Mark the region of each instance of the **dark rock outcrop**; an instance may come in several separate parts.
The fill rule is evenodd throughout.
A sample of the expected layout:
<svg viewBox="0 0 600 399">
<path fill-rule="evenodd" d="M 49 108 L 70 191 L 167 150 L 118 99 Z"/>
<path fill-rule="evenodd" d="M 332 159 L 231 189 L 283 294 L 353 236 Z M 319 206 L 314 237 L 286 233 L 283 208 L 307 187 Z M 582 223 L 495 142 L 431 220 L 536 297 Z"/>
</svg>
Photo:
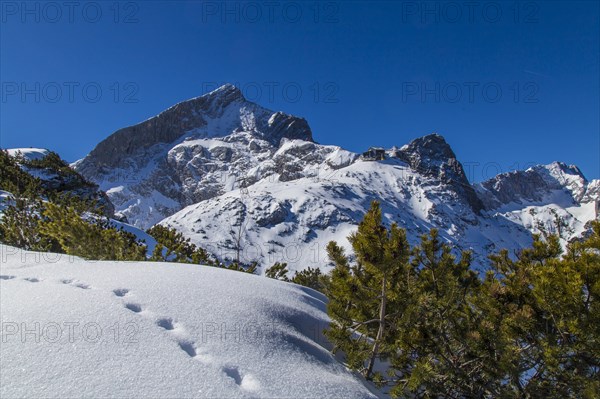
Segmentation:
<svg viewBox="0 0 600 399">
<path fill-rule="evenodd" d="M 268 126 L 265 130 L 264 139 L 277 147 L 283 138 L 292 139 L 297 139 L 313 142 L 312 133 L 307 121 L 305 119 L 279 112 L 274 113 L 268 121 Z"/>
<path fill-rule="evenodd" d="M 435 134 L 431 134 L 414 140 L 393 153 L 394 156 L 409 164 L 412 169 L 426 176 L 439 178 L 442 182 L 448 185 L 464 200 L 468 203 L 473 210 L 477 213 L 483 209 L 483 205 L 468 180 L 461 164 L 457 159 L 455 154 L 449 145 L 441 135 Z"/>
</svg>

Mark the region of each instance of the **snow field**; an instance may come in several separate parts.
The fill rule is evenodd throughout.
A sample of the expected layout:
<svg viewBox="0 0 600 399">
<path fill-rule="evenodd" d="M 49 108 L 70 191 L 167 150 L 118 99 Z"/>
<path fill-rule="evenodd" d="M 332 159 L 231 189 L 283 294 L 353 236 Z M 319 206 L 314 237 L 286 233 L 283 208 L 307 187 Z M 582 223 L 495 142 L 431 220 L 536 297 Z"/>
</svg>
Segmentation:
<svg viewBox="0 0 600 399">
<path fill-rule="evenodd" d="M 64 255 L 33 253 L 2 245 L 0 269 L 0 311 L 2 327 L 0 366 L 0 394 L 2 398 L 25 397 L 114 397 L 325 398 L 330 397 L 361 398 L 374 397 L 357 378 L 331 356 L 320 331 L 328 325 L 324 296 L 310 289 L 257 276 L 204 266 L 148 262 L 92 262 Z"/>
</svg>

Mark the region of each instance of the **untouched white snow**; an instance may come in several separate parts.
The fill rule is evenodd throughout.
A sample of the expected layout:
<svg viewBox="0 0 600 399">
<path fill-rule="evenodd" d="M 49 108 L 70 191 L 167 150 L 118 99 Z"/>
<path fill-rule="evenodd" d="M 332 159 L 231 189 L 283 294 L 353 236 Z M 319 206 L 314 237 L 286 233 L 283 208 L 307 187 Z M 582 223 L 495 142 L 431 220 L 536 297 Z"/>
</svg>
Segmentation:
<svg viewBox="0 0 600 399">
<path fill-rule="evenodd" d="M 13 149 L 8 149 L 6 150 L 10 156 L 16 156 L 19 152 L 26 160 L 34 160 L 41 159 L 48 155 L 49 153 L 48 149 L 32 148 L 15 148 Z"/>
<path fill-rule="evenodd" d="M 0 311 L 2 327 L 0 359 L 0 397 L 126 397 L 181 398 L 197 397 L 228 398 L 361 398 L 374 397 L 360 382 L 329 354 L 320 332 L 328 323 L 323 296 L 310 289 L 257 276 L 203 266 L 146 262 L 92 262 L 64 255 L 28 252 L 2 245 L 0 249 Z"/>
</svg>

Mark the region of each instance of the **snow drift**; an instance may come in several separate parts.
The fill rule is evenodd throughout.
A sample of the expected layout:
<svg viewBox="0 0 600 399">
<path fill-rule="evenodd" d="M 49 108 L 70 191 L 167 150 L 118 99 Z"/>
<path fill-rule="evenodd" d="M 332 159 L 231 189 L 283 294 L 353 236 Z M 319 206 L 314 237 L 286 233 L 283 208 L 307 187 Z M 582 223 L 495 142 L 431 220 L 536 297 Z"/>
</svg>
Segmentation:
<svg viewBox="0 0 600 399">
<path fill-rule="evenodd" d="M 325 297 L 310 289 L 253 275 L 203 266 L 147 262 L 93 262 L 65 255 L 29 252 L 1 245 L 0 296 L 2 329 L 0 359 L 0 394 L 2 398 L 25 397 L 215 397 L 226 398 L 261 397 L 291 398 L 328 397 L 363 398 L 374 397 L 357 378 L 331 356 L 321 332 L 329 322 L 325 309 Z"/>
</svg>

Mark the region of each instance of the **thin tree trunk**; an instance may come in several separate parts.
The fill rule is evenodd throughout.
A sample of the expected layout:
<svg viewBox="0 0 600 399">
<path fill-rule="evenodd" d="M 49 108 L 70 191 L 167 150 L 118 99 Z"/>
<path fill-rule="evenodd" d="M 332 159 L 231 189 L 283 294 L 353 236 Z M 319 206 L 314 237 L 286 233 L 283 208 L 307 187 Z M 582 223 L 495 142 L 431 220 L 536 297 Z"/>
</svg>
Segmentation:
<svg viewBox="0 0 600 399">
<path fill-rule="evenodd" d="M 380 343 L 382 339 L 384 332 L 385 327 L 386 305 L 387 299 L 385 294 L 386 292 L 386 277 L 384 276 L 382 281 L 381 294 L 381 299 L 379 313 L 379 327 L 377 335 L 372 350 L 371 356 L 369 360 L 369 364 L 367 370 L 365 374 L 365 378 L 369 379 L 372 373 L 375 360 L 378 355 Z"/>
</svg>

